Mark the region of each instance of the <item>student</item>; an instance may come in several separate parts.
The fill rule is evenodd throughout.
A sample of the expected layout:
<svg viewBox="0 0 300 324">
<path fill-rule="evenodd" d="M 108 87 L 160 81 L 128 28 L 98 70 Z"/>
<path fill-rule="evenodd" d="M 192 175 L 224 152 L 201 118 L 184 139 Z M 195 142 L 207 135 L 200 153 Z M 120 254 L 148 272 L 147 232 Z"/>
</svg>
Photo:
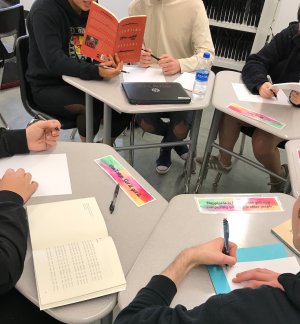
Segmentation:
<svg viewBox="0 0 300 324">
<path fill-rule="evenodd" d="M 146 28 L 144 38 L 144 45 L 145 51 L 141 50 L 140 66 L 147 68 L 153 63 L 157 63 L 160 67 L 165 75 L 173 75 L 180 72 L 188 72 L 195 71 L 197 67 L 199 58 L 207 51 L 211 53 L 211 59 L 213 59 L 214 49 L 209 28 L 209 24 L 205 9 L 202 1 L 196 0 L 163 0 L 159 1 L 147 0 L 133 0 L 129 6 L 129 15 L 147 15 Z M 185 139 L 189 131 L 192 121 L 192 111 L 182 111 L 179 112 L 143 114 L 137 115 L 137 121 L 144 131 L 163 136 L 162 142 L 170 142 Z M 156 162 L 157 165 L 156 170 L 159 174 L 164 174 L 168 172 L 171 166 L 171 153 L 172 147 L 160 148 L 160 155 Z M 182 159 L 187 160 L 188 149 L 186 145 L 173 147 L 175 151 Z M 165 117 L 171 118 L 169 123 L 161 121 Z M 157 62 L 151 55 L 152 53 L 160 59 Z"/>
<path fill-rule="evenodd" d="M 174 309 L 169 306 L 177 291 L 179 285 L 187 274 L 194 268 L 200 265 L 215 264 L 233 266 L 236 261 L 236 245 L 231 242 L 229 256 L 222 253 L 224 241 L 221 237 L 207 243 L 185 249 L 176 258 L 161 274 L 153 277 L 145 288 L 141 289 L 134 299 L 117 317 L 114 324 L 162 324 L 198 324 L 207 323 L 211 324 L 228 323 L 247 323 L 264 324 L 268 323 L 285 324 L 298 324 L 300 317 L 300 271 L 297 275 L 291 274 L 281 274 L 265 269 L 255 269 L 237 274 L 233 281 L 237 283 L 244 283 L 248 288 L 234 290 L 227 294 L 222 294 L 211 297 L 203 304 L 188 311 L 183 305 L 177 305 Z M 294 204 L 292 219 L 294 244 L 300 252 L 300 197 Z"/>
<path fill-rule="evenodd" d="M 298 82 L 300 78 L 300 36 L 299 32 L 300 8 L 298 11 L 298 22 L 294 22 L 275 36 L 270 43 L 265 45 L 257 54 L 253 54 L 249 56 L 242 71 L 242 79 L 249 90 L 254 94 L 258 94 L 264 98 L 271 98 L 275 96 L 277 92 L 269 89 L 271 85 L 268 74 L 274 83 L 294 82 Z M 239 136 L 240 131 L 242 127 L 245 132 L 252 137 L 252 145 L 254 154 L 257 160 L 267 169 L 280 176 L 286 178 L 288 175 L 288 169 L 287 165 L 281 165 L 279 151 L 277 146 L 284 140 L 262 130 L 251 126 L 231 116 L 224 114 L 220 125 L 219 134 L 219 142 L 222 147 L 228 150 L 232 151 Z M 210 162 L 213 167 L 227 173 L 231 170 L 231 156 L 223 151 L 220 151 L 219 156 L 212 156 Z M 285 181 L 272 176 L 270 177 L 271 192 L 284 192 Z M 292 91 L 289 98 L 292 105 L 295 107 L 300 107 L 300 93 Z M 278 109 L 275 105 L 273 109 Z"/>
<path fill-rule="evenodd" d="M 31 88 L 34 100 L 42 111 L 58 118 L 75 120 L 82 142 L 86 139 L 85 93 L 62 81 L 62 75 L 77 77 L 86 80 L 100 80 L 118 76 L 123 66 L 117 55 L 109 57 L 107 61 L 98 65 L 82 55 L 80 50 L 89 11 L 92 1 L 82 0 L 36 0 L 33 4 L 27 19 L 27 24 L 29 35 L 29 45 L 28 68 L 26 76 Z M 112 111 L 112 138 L 116 138 L 126 127 L 130 121 L 130 115 L 122 114 Z M 94 99 L 94 135 L 98 132 L 100 123 L 103 113 L 103 103 Z M 110 66 L 114 69 L 103 69 L 101 65 Z"/>
</svg>

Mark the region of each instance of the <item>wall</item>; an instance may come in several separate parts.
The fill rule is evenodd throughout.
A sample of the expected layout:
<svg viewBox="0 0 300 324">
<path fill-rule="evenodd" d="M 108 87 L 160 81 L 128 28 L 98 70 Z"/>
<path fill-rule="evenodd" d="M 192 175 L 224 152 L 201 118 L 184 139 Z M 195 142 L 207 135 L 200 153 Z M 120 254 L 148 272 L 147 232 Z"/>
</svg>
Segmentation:
<svg viewBox="0 0 300 324">
<path fill-rule="evenodd" d="M 283 29 L 287 27 L 289 22 L 298 20 L 297 19 L 297 13 L 300 2 L 299 0 L 281 0 L 277 9 L 277 11 L 273 25 L 273 34 L 275 34 L 279 32 Z"/>
<path fill-rule="evenodd" d="M 114 13 L 117 18 L 122 18 L 128 15 L 128 6 L 131 1 L 132 0 L 98 0 L 99 3 Z"/>
</svg>

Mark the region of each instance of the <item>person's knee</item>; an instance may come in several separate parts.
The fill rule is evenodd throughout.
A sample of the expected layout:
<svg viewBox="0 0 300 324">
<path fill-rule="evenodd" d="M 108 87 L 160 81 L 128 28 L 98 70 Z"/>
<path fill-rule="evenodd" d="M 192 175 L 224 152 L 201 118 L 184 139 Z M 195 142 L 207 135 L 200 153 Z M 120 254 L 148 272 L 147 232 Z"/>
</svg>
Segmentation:
<svg viewBox="0 0 300 324">
<path fill-rule="evenodd" d="M 252 143 L 253 151 L 255 158 L 258 160 L 272 154 L 276 148 L 277 147 L 273 145 L 267 141 L 266 141 L 261 137 L 258 138 L 254 137 L 252 139 Z"/>
<path fill-rule="evenodd" d="M 189 126 L 183 122 L 180 123 L 174 126 L 173 131 L 173 132 L 175 136 L 178 140 L 182 140 L 186 138 L 188 134 L 189 130 Z"/>
</svg>

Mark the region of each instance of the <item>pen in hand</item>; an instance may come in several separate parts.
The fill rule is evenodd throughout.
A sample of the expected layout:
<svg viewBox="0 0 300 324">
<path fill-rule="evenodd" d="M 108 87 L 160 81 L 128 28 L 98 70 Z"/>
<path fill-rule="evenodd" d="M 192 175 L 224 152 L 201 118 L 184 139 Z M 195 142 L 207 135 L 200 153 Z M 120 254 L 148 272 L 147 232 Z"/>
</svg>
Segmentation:
<svg viewBox="0 0 300 324">
<path fill-rule="evenodd" d="M 150 56 L 158 61 L 160 60 L 160 58 L 154 55 L 147 50 L 142 48 L 141 50 L 146 51 L 144 52 L 150 53 Z"/>
<path fill-rule="evenodd" d="M 273 94 L 274 97 L 278 100 L 276 92 L 271 89 L 270 90 Z M 267 78 L 270 83 L 273 84 L 272 80 L 270 76 L 271 75 L 267 75 Z"/>
<path fill-rule="evenodd" d="M 115 208 L 116 200 L 118 196 L 120 186 L 118 183 L 115 188 L 113 198 L 109 207 L 110 212 L 111 214 L 113 213 Z"/>
<path fill-rule="evenodd" d="M 223 253 L 227 255 L 229 255 L 229 225 L 228 221 L 225 217 L 223 220 L 223 225 L 224 241 L 224 246 Z"/>
<path fill-rule="evenodd" d="M 110 66 L 100 65 L 101 68 L 108 69 L 114 69 L 114 68 Z M 125 73 L 131 73 L 129 72 L 124 70 L 120 70 L 120 72 Z"/>
</svg>

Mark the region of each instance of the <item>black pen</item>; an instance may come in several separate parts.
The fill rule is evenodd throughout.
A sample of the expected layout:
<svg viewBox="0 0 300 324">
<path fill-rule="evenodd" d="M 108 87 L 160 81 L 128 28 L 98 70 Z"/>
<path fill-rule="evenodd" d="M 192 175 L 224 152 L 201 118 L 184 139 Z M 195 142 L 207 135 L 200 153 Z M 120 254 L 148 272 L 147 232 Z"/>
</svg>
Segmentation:
<svg viewBox="0 0 300 324">
<path fill-rule="evenodd" d="M 118 183 L 115 188 L 115 189 L 114 193 L 113 198 L 109 207 L 110 212 L 111 214 L 113 213 L 115 208 L 116 200 L 118 196 L 120 186 Z"/>
<path fill-rule="evenodd" d="M 276 99 L 278 100 L 276 92 L 271 89 L 270 90 L 273 94 Z M 272 80 L 270 76 L 271 75 L 267 75 L 267 78 L 270 83 L 273 84 Z"/>
<path fill-rule="evenodd" d="M 150 56 L 158 61 L 160 60 L 160 58 L 154 55 L 147 50 L 142 48 L 141 50 L 146 51 L 144 52 L 150 53 Z"/>
<path fill-rule="evenodd" d="M 100 65 L 101 68 L 108 69 L 115 69 L 115 68 L 110 66 Z M 120 70 L 120 72 L 125 73 L 131 73 L 129 72 L 124 70 Z"/>
<path fill-rule="evenodd" d="M 34 118 L 35 120 L 29 124 L 32 124 L 41 120 L 41 121 L 45 121 L 49 120 L 47 119 L 41 115 L 39 114 L 35 114 Z M 60 131 L 60 130 L 57 126 L 55 129 L 56 131 Z"/>
<path fill-rule="evenodd" d="M 229 225 L 228 221 L 225 217 L 223 220 L 223 224 L 224 240 L 224 246 L 223 253 L 227 255 L 229 255 Z"/>
</svg>

